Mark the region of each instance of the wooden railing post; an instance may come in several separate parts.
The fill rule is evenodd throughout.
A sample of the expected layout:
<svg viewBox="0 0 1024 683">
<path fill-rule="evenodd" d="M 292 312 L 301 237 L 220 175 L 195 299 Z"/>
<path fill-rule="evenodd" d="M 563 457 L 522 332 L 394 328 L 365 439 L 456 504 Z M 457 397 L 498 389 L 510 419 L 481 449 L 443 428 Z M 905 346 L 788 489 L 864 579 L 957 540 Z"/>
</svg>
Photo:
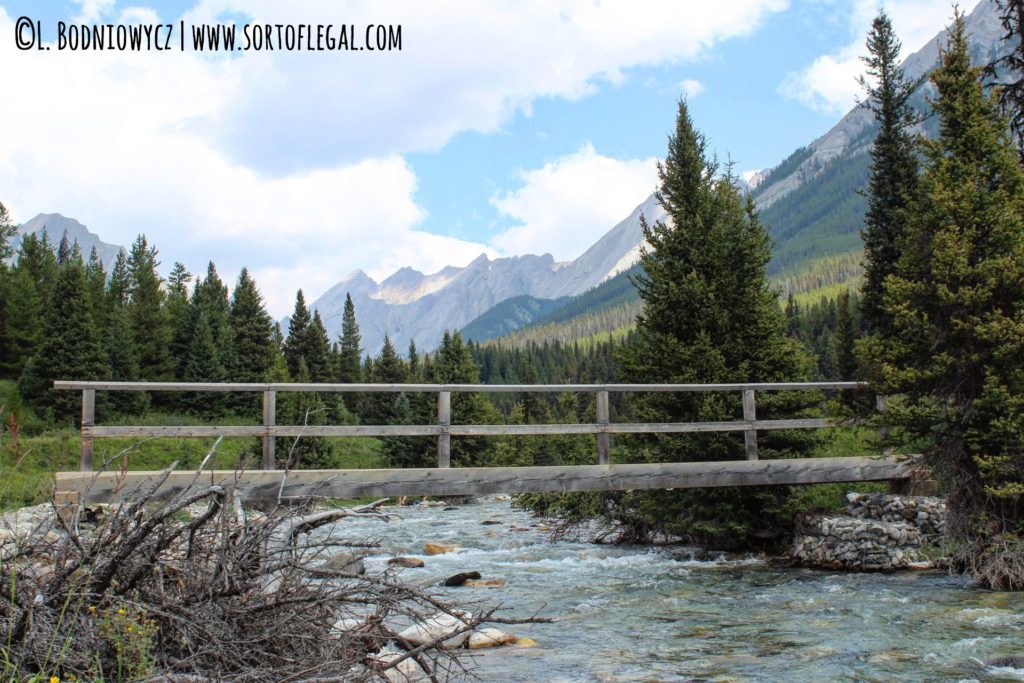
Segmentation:
<svg viewBox="0 0 1024 683">
<path fill-rule="evenodd" d="M 752 422 L 756 420 L 756 414 L 755 391 L 752 389 L 743 389 L 743 417 L 744 421 Z M 757 429 L 749 429 L 744 431 L 744 435 L 747 460 L 758 460 Z"/>
<path fill-rule="evenodd" d="M 596 413 L 598 425 L 608 426 L 609 422 L 609 392 L 606 390 L 598 390 L 596 393 Z M 610 435 L 606 432 L 599 432 L 596 436 L 598 459 L 598 464 L 602 465 L 606 465 L 610 464 Z"/>
<path fill-rule="evenodd" d="M 95 425 L 95 389 L 84 389 L 82 393 L 82 430 L 81 445 L 80 470 L 85 472 L 92 471 L 93 467 L 93 439 L 91 435 L 87 436 L 84 433 L 87 427 L 91 427 Z"/>
<path fill-rule="evenodd" d="M 263 392 L 263 425 L 270 428 L 276 424 L 276 392 L 272 390 L 267 390 Z M 268 434 L 263 437 L 262 462 L 262 470 L 272 470 L 276 469 L 275 443 L 275 438 Z"/>
<path fill-rule="evenodd" d="M 449 429 L 451 422 L 451 394 L 447 391 L 440 391 L 438 395 L 438 420 L 441 430 L 438 440 L 438 468 L 450 468 L 450 438 Z"/>
<path fill-rule="evenodd" d="M 886 443 L 889 436 L 889 427 L 883 423 L 879 428 L 879 437 L 883 455 L 890 455 L 893 451 L 892 447 Z M 876 396 L 876 408 L 879 413 L 883 413 L 887 410 L 888 396 L 880 394 Z"/>
</svg>

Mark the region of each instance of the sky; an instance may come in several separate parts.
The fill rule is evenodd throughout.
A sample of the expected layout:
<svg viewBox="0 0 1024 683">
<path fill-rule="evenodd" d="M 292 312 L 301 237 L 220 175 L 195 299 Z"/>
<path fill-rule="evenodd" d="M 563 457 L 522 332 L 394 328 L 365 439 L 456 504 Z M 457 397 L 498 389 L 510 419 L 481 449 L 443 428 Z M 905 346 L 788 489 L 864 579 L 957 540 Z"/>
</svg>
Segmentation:
<svg viewBox="0 0 1024 683">
<path fill-rule="evenodd" d="M 17 223 L 51 211 L 77 219 L 107 242 L 129 245 L 140 232 L 158 249 L 164 273 L 178 260 L 194 273 L 204 273 L 210 259 L 229 283 L 246 266 L 256 278 L 272 316 L 288 315 L 300 286 L 309 302 L 356 268 L 379 281 L 404 265 L 428 273 L 477 258 L 550 253 L 558 260 L 574 259 L 657 188 L 656 160 L 663 155 L 681 97 L 717 155 L 741 173 L 771 167 L 830 128 L 857 102 L 865 36 L 881 0 L 608 0 L 406 1 L 152 0 L 0 0 L 0 69 L 4 103 L 0 108 L 0 197 Z M 946 0 L 890 0 L 884 4 L 909 55 L 949 22 L 953 10 Z M 108 33 L 158 25 L 149 50 L 85 50 L 82 34 L 109 25 Z M 250 50 L 195 50 L 192 33 L 205 27 L 234 26 L 240 48 L 248 31 Z M 339 45 L 343 26 L 348 47 L 385 47 L 400 36 L 400 49 L 266 49 L 301 32 L 304 47 Z"/>
</svg>

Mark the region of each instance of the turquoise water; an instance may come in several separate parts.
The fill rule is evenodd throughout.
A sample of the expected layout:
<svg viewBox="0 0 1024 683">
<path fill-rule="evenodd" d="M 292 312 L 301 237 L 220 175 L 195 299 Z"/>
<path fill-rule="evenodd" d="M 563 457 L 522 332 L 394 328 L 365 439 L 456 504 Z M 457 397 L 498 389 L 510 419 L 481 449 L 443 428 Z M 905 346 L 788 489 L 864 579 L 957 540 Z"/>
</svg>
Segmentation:
<svg viewBox="0 0 1024 683">
<path fill-rule="evenodd" d="M 848 574 L 772 567 L 758 557 L 704 557 L 688 547 L 615 547 L 551 540 L 541 521 L 501 500 L 489 500 L 446 510 L 439 507 L 393 508 L 403 518 L 386 524 L 372 520 L 343 519 L 335 531 L 349 537 L 379 539 L 383 548 L 366 560 L 370 573 L 382 572 L 387 559 L 398 554 L 423 558 L 425 568 L 400 570 L 403 580 L 428 586 L 458 572 L 477 570 L 485 577 L 506 580 L 503 588 L 436 588 L 455 603 L 482 602 L 469 610 L 500 605 L 502 617 L 556 617 L 557 623 L 508 626 L 503 628 L 539 643 L 533 648 L 505 647 L 462 656 L 480 680 L 488 682 L 521 681 L 953 681 L 1024 680 L 1024 669 L 1000 668 L 985 665 L 999 656 L 1024 655 L 1024 594 L 998 593 L 967 587 L 965 579 L 936 572 L 904 572 L 892 574 Z M 453 553 L 428 557 L 423 549 L 426 541 L 453 541 L 465 547 Z"/>
</svg>

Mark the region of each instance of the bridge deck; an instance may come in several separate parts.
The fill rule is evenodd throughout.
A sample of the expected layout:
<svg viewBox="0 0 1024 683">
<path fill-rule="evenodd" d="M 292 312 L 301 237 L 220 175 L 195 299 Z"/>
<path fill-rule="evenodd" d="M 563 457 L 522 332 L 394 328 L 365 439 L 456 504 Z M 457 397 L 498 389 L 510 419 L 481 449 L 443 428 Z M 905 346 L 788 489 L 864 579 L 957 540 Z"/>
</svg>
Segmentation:
<svg viewBox="0 0 1024 683">
<path fill-rule="evenodd" d="M 514 493 L 686 488 L 895 480 L 906 479 L 921 456 L 905 455 L 677 463 L 509 467 L 336 470 L 257 470 L 241 472 L 222 470 L 204 471 L 193 486 L 236 483 L 243 499 L 309 498 L 314 497 L 342 498 L 414 495 L 475 495 L 493 493 Z M 84 502 L 112 502 L 153 480 L 157 472 L 60 472 L 55 475 L 57 496 L 84 497 Z M 190 487 L 196 477 L 193 471 L 172 472 L 156 496 L 163 499 Z"/>
</svg>

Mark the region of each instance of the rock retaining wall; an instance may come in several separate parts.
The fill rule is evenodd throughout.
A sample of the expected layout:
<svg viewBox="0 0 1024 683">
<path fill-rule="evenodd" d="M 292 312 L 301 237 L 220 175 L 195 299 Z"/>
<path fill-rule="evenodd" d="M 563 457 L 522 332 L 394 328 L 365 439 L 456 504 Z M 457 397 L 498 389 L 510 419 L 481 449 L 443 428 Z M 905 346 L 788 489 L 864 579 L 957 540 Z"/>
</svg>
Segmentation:
<svg viewBox="0 0 1024 683">
<path fill-rule="evenodd" d="M 792 562 L 804 566 L 863 571 L 889 571 L 902 568 L 925 566 L 918 552 L 920 546 L 944 531 L 945 503 L 939 498 L 873 493 L 848 493 L 847 515 L 806 514 L 799 522 L 800 533 L 795 539 L 789 554 Z"/>
</svg>

